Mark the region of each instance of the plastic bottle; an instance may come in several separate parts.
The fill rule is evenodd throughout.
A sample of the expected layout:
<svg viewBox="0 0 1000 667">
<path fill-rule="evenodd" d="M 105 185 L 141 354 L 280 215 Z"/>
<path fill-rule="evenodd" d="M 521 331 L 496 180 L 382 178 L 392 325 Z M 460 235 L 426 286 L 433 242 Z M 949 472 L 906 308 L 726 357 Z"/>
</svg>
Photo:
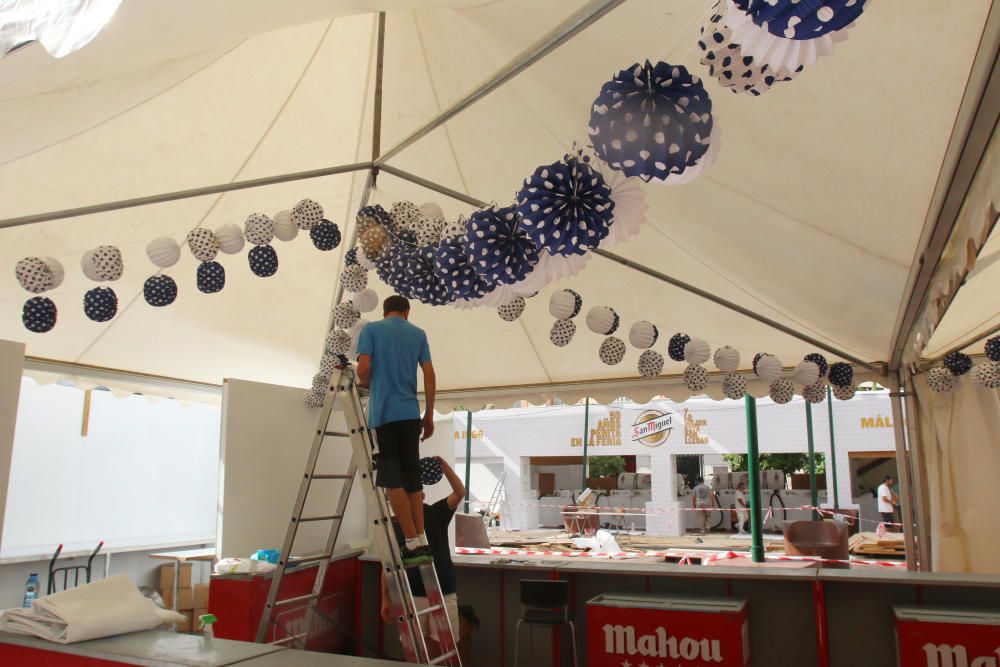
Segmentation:
<svg viewBox="0 0 1000 667">
<path fill-rule="evenodd" d="M 213 624 L 218 621 L 217 617 L 212 614 L 204 614 L 199 617 L 200 625 L 200 629 L 202 629 L 204 638 L 209 641 L 214 638 Z"/>
<path fill-rule="evenodd" d="M 31 573 L 26 583 L 23 600 L 23 608 L 31 608 L 33 601 L 39 597 L 39 587 L 40 585 L 37 573 Z"/>
</svg>

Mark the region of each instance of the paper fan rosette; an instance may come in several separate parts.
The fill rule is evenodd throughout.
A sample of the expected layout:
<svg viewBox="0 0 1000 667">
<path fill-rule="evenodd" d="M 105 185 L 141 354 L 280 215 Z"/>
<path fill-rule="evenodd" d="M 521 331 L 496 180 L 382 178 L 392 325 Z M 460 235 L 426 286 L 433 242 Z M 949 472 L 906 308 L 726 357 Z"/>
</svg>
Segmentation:
<svg viewBox="0 0 1000 667">
<path fill-rule="evenodd" d="M 376 270 L 379 277 L 384 283 L 391 287 L 399 294 L 407 298 L 414 298 L 410 284 L 410 275 L 409 271 L 411 255 L 417 250 L 415 234 L 408 230 L 403 230 L 398 233 L 392 246 L 383 252 L 376 264 Z M 358 255 L 360 264 L 362 258 L 366 256 L 363 249 Z"/>
<path fill-rule="evenodd" d="M 555 163 L 538 167 L 532 176 L 526 179 L 522 188 L 517 194 L 517 211 L 521 216 L 521 225 L 538 247 L 554 255 L 582 255 L 599 244 L 608 234 L 614 218 L 614 203 L 611 197 L 611 192 L 602 175 L 589 164 L 589 156 L 571 152 Z"/>
<path fill-rule="evenodd" d="M 583 255 L 551 255 L 546 252 L 540 252 L 537 266 L 522 280 L 512 286 L 519 295 L 527 296 L 541 290 L 548 285 L 576 275 L 583 269 L 591 257 L 590 253 Z"/>
<path fill-rule="evenodd" d="M 446 305 L 454 301 L 456 296 L 447 283 L 439 274 L 435 266 L 435 246 L 427 245 L 420 247 L 409 253 L 404 270 L 413 297 L 425 304 L 434 305 Z"/>
<path fill-rule="evenodd" d="M 729 0 L 723 21 L 732 32 L 732 39 L 741 45 L 742 53 L 776 70 L 794 71 L 800 67 L 813 65 L 819 57 L 831 54 L 835 43 L 846 39 L 848 29 L 864 10 L 867 0 L 814 0 L 806 2 L 799 0 Z"/>
<path fill-rule="evenodd" d="M 463 300 L 478 299 L 483 297 L 491 291 L 496 286 L 488 278 L 477 273 L 468 260 L 465 244 L 459 240 L 443 240 L 433 251 L 435 269 L 442 280 L 446 283 L 457 299 Z"/>
<path fill-rule="evenodd" d="M 701 163 L 708 152 L 713 131 L 712 102 L 699 77 L 690 73 L 684 66 L 660 62 L 654 66 L 648 60 L 644 65 L 636 64 L 620 72 L 610 81 L 604 84 L 593 105 L 588 129 L 596 154 L 612 168 L 645 181 L 656 180 L 669 184 L 679 183 L 687 172 Z"/>
<path fill-rule="evenodd" d="M 646 196 L 641 186 L 641 179 L 627 176 L 619 171 L 607 169 L 602 170 L 606 183 L 611 190 L 611 198 L 614 204 L 614 220 L 606 237 L 602 240 L 600 247 L 604 249 L 610 249 L 634 236 L 646 221 L 649 207 L 646 201 Z"/>
<path fill-rule="evenodd" d="M 478 273 L 490 281 L 505 285 L 511 285 L 525 278 L 539 262 L 539 253 L 535 244 L 520 224 L 520 217 L 513 206 L 501 207 L 496 205 L 473 212 L 467 223 L 466 248 L 468 260 Z"/>
</svg>

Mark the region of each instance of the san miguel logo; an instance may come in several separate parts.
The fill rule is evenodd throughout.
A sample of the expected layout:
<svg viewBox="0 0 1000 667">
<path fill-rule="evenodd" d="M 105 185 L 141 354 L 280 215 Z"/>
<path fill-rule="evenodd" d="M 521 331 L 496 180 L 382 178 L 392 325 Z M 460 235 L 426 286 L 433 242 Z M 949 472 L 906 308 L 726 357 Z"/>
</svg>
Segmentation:
<svg viewBox="0 0 1000 667">
<path fill-rule="evenodd" d="M 716 639 L 694 639 L 690 637 L 679 638 L 668 634 L 664 627 L 658 627 L 651 633 L 637 636 L 634 626 L 605 624 L 603 628 L 605 643 L 605 653 L 610 654 L 691 661 L 702 663 L 723 663 L 720 640 Z"/>
<path fill-rule="evenodd" d="M 673 413 L 654 410 L 646 410 L 640 414 L 634 423 L 631 430 L 631 440 L 649 447 L 657 447 L 663 444 L 668 438 L 673 429 Z"/>
</svg>

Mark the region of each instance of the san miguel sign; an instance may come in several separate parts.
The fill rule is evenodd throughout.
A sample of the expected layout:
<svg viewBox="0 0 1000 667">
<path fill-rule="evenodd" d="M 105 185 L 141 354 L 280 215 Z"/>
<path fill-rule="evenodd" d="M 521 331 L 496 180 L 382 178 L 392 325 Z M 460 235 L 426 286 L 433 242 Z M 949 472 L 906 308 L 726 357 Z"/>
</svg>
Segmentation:
<svg viewBox="0 0 1000 667">
<path fill-rule="evenodd" d="M 657 447 L 665 443 L 674 428 L 674 413 L 650 409 L 644 411 L 638 416 L 631 429 L 631 441 L 639 443 L 649 447 Z"/>
<path fill-rule="evenodd" d="M 1000 615 L 995 612 L 981 611 L 935 610 L 931 608 L 911 607 L 895 607 L 896 631 L 900 665 L 919 667 L 1000 667 Z"/>
</svg>

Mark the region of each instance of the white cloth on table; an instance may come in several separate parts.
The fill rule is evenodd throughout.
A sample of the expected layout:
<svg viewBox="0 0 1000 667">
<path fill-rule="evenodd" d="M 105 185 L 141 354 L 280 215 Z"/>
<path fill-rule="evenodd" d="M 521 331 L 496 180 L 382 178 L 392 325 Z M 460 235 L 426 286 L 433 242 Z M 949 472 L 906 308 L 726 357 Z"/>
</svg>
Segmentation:
<svg viewBox="0 0 1000 667">
<path fill-rule="evenodd" d="M 161 625 L 184 621 L 184 616 L 175 612 L 162 609 L 143 595 L 127 575 L 121 574 L 82 586 L 36 599 L 30 609 L 9 609 L 0 613 L 0 631 L 34 636 L 64 644 L 151 629 Z"/>
</svg>

